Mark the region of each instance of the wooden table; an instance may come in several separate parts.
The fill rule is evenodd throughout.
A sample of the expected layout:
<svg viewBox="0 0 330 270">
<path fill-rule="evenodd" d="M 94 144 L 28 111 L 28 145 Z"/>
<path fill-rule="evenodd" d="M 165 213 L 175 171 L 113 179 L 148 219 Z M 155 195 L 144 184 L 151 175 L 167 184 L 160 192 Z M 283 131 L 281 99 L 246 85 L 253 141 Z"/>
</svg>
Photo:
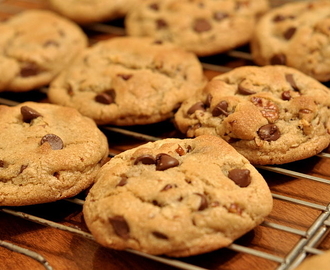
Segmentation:
<svg viewBox="0 0 330 270">
<path fill-rule="evenodd" d="M 49 204 L 21 207 L 0 207 L 0 270 L 41 269 L 72 270 L 109 269 L 113 270 L 138 269 L 144 270 L 194 269 L 240 270 L 251 269 L 261 270 L 288 269 L 297 265 L 308 256 L 330 248 L 330 239 L 328 235 L 330 224 L 330 212 L 329 208 L 330 198 L 330 156 L 324 152 L 318 156 L 278 167 L 268 166 L 258 167 L 270 186 L 274 199 L 274 209 L 265 222 L 227 248 L 194 257 L 176 259 L 157 256 L 151 256 L 132 251 L 119 251 L 103 248 L 93 240 L 84 223 L 81 211 L 84 197 L 84 193 L 71 200 L 64 200 Z M 175 136 L 176 132 L 171 121 L 157 124 L 123 129 L 109 126 L 102 129 L 107 136 L 111 136 L 110 151 L 113 155 L 151 140 Z M 205 74 L 209 78 L 238 66 L 253 64 L 247 47 L 218 56 L 200 59 L 204 64 Z M 0 0 L 0 20 L 5 19 L 25 9 L 32 8 L 46 8 L 44 0 Z M 92 43 L 124 33 L 119 21 L 114 24 L 103 24 L 93 25 L 85 29 Z M 21 102 L 31 97 L 31 93 L 25 94 L 0 93 L 1 103 Z M 36 90 L 32 95 L 36 101 L 42 100 L 46 97 L 43 91 Z M 276 6 L 281 1 L 272 1 Z"/>
</svg>

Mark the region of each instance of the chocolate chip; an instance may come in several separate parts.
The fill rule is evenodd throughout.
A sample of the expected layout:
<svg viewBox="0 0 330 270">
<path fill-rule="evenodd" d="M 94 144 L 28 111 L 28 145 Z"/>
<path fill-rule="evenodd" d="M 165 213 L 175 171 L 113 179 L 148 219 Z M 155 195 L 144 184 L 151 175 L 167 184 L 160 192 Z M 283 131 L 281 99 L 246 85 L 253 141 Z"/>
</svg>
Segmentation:
<svg viewBox="0 0 330 270">
<path fill-rule="evenodd" d="M 104 104 L 111 104 L 115 102 L 115 98 L 116 94 L 114 90 L 112 89 L 110 90 L 104 91 L 104 92 L 99 94 L 95 96 L 95 101 Z"/>
<path fill-rule="evenodd" d="M 214 13 L 213 16 L 214 20 L 219 21 L 220 21 L 228 17 L 229 15 L 227 13 L 219 11 L 218 11 Z"/>
<path fill-rule="evenodd" d="M 296 32 L 296 28 L 295 27 L 291 27 L 285 31 L 283 35 L 286 40 L 290 40 L 295 33 Z"/>
<path fill-rule="evenodd" d="M 185 154 L 185 150 L 179 145 L 178 146 L 175 151 L 177 151 L 175 152 L 179 154 L 179 156 L 181 156 Z"/>
<path fill-rule="evenodd" d="M 27 106 L 22 106 L 20 109 L 21 113 L 23 117 L 23 121 L 27 123 L 29 123 L 34 119 L 39 117 L 42 116 L 42 115 L 35 110 Z"/>
<path fill-rule="evenodd" d="M 176 159 L 167 154 L 161 153 L 156 156 L 156 170 L 158 170 L 162 171 L 170 168 L 175 167 L 179 165 L 179 161 Z"/>
<path fill-rule="evenodd" d="M 156 237 L 156 238 L 166 240 L 168 239 L 168 235 L 167 237 L 165 234 L 155 231 L 151 233 Z"/>
<path fill-rule="evenodd" d="M 27 165 L 21 165 L 20 172 L 21 173 L 29 166 Z"/>
<path fill-rule="evenodd" d="M 49 40 L 43 43 L 43 47 L 49 47 L 50 46 L 59 47 L 59 43 L 57 41 L 53 40 Z"/>
<path fill-rule="evenodd" d="M 299 89 L 293 77 L 293 74 L 286 74 L 285 77 L 286 80 L 291 86 L 295 91 L 299 91 Z"/>
<path fill-rule="evenodd" d="M 153 3 L 149 5 L 149 8 L 153 10 L 157 10 L 155 11 L 159 10 L 159 5 L 157 3 Z"/>
<path fill-rule="evenodd" d="M 260 138 L 261 139 L 267 141 L 275 141 L 280 138 L 281 134 L 278 128 L 275 124 L 268 124 L 263 126 L 258 130 L 258 134 Z"/>
<path fill-rule="evenodd" d="M 206 196 L 200 193 L 193 193 L 195 194 L 199 196 L 200 196 L 201 200 L 200 205 L 198 209 L 200 211 L 201 211 L 207 208 L 208 206 L 208 202 Z"/>
<path fill-rule="evenodd" d="M 222 115 L 228 116 L 230 114 L 227 111 L 228 107 L 228 103 L 225 101 L 220 101 L 212 111 L 212 116 L 216 117 Z"/>
<path fill-rule="evenodd" d="M 128 80 L 134 75 L 130 74 L 117 74 L 117 76 L 118 76 L 125 80 Z"/>
<path fill-rule="evenodd" d="M 54 134 L 48 134 L 44 136 L 43 136 L 41 140 L 41 145 L 47 142 L 48 143 L 49 143 L 53 151 L 54 150 L 58 150 L 63 149 L 63 142 L 61 138 Z"/>
<path fill-rule="evenodd" d="M 250 174 L 250 170 L 246 169 L 232 169 L 228 174 L 228 178 L 235 182 L 235 184 L 239 186 L 240 187 L 246 187 L 251 183 Z"/>
<path fill-rule="evenodd" d="M 198 33 L 205 32 L 211 30 L 212 27 L 208 20 L 201 18 L 200 19 L 196 19 L 193 26 L 193 30 Z"/>
<path fill-rule="evenodd" d="M 242 84 L 239 84 L 238 87 L 238 92 L 243 95 L 248 95 L 255 94 L 256 92 L 247 88 L 242 86 Z"/>
<path fill-rule="evenodd" d="M 279 22 L 283 21 L 287 19 L 293 19 L 296 17 L 292 15 L 286 16 L 280 14 L 278 15 L 277 15 L 273 18 L 273 22 Z"/>
<path fill-rule="evenodd" d="M 291 99 L 291 95 L 290 91 L 283 91 L 281 97 L 282 95 L 282 99 L 285 100 L 290 100 Z"/>
<path fill-rule="evenodd" d="M 142 155 L 136 158 L 136 159 L 134 163 L 134 165 L 138 165 L 136 164 L 141 163 L 147 165 L 154 164 L 156 163 L 155 159 L 152 155 L 148 154 L 143 154 L 145 155 Z"/>
<path fill-rule="evenodd" d="M 273 65 L 285 65 L 286 63 L 286 55 L 284 54 L 275 54 L 275 56 L 274 54 L 270 60 L 270 64 Z"/>
<path fill-rule="evenodd" d="M 206 98 L 205 105 L 206 107 L 210 107 L 211 103 L 213 98 L 211 94 L 208 94 Z"/>
<path fill-rule="evenodd" d="M 39 72 L 39 68 L 35 63 L 29 62 L 25 62 L 27 63 L 23 63 L 23 64 L 20 71 L 20 76 L 23 77 L 29 77 L 38 75 L 40 71 Z"/>
<path fill-rule="evenodd" d="M 128 224 L 124 218 L 125 217 L 119 216 L 114 216 L 116 217 L 109 218 L 109 222 L 110 222 L 114 230 L 115 234 L 124 239 L 128 239 L 130 230 Z"/>
<path fill-rule="evenodd" d="M 127 183 L 127 177 L 122 177 L 118 184 L 117 183 L 116 187 L 121 186 L 125 186 Z"/>
<path fill-rule="evenodd" d="M 189 108 L 187 112 L 188 114 L 192 114 L 196 111 L 198 110 L 205 111 L 205 104 L 202 102 L 198 102 L 196 103 Z"/>
<path fill-rule="evenodd" d="M 3 168 L 5 164 L 3 160 L 0 160 L 0 167 Z"/>
<path fill-rule="evenodd" d="M 157 29 L 161 29 L 166 28 L 168 24 L 167 23 L 164 19 L 157 19 L 156 21 L 156 25 Z"/>
<path fill-rule="evenodd" d="M 168 184 L 166 185 L 165 185 L 163 189 L 160 190 L 162 191 L 166 191 L 170 189 L 175 188 L 178 186 L 175 184 L 171 185 L 173 184 Z"/>
</svg>

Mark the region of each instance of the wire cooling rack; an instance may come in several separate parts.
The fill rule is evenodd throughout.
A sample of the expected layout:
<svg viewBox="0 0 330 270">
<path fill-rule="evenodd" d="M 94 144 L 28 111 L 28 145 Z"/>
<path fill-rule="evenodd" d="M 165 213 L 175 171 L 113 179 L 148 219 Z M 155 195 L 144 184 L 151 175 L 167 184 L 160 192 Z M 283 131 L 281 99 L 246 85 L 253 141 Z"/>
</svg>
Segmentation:
<svg viewBox="0 0 330 270">
<path fill-rule="evenodd" d="M 247 234 L 248 242 L 240 239 L 224 249 L 230 251 L 230 257 L 251 256 L 269 262 L 274 270 L 290 270 L 296 267 L 310 255 L 317 255 L 330 248 L 330 239 L 328 235 L 330 230 L 330 201 L 329 196 L 318 197 L 318 191 L 323 190 L 322 194 L 330 194 L 330 165 L 330 153 L 323 152 L 318 155 L 306 160 L 280 166 L 256 166 L 269 184 L 274 200 L 274 211 L 264 222 L 255 229 L 252 238 L 258 238 L 258 233 L 262 232 L 262 239 L 268 239 L 260 244 L 250 241 L 251 235 Z M 122 151 L 121 140 L 135 141 L 132 146 L 150 141 L 155 141 L 173 135 L 173 127 L 170 123 L 166 123 L 159 129 L 158 125 L 154 128 L 126 128 L 110 126 L 101 126 L 102 131 L 107 135 L 117 139 L 118 144 L 114 143 L 110 149 L 110 158 Z M 36 214 L 27 207 L 0 207 L 0 211 L 11 216 L 58 230 L 71 233 L 89 241 L 94 241 L 93 237 L 86 228 L 52 219 L 46 216 Z M 206 57 L 200 59 L 206 72 L 222 73 L 238 66 L 253 64 L 248 48 L 243 47 L 218 56 Z M 189 259 L 175 259 L 159 256 L 148 255 L 134 250 L 125 251 L 180 269 L 197 270 L 215 269 L 213 266 L 207 267 Z M 110 23 L 94 24 L 85 27 L 86 32 L 90 34 L 91 43 L 96 42 L 101 34 L 120 35 L 126 35 L 121 20 Z M 41 0 L 23 0 L 19 1 L 5 0 L 0 0 L 0 14 L 10 16 L 27 8 L 39 8 Z M 41 264 L 44 268 L 50 270 L 54 268 L 41 254 L 13 243 L 1 239 L 1 227 L 0 229 L 0 247 L 28 256 Z M 0 93 L 0 103 L 11 106 L 27 100 L 31 100 L 31 96 L 23 94 L 19 96 L 9 93 Z M 74 198 L 63 200 L 59 203 L 74 205 L 80 212 L 84 202 L 84 195 L 81 194 Z M 39 101 L 46 98 L 47 87 L 34 92 L 34 101 Z M 295 214 L 305 215 L 306 212 L 306 222 L 296 222 Z M 289 244 L 284 241 L 276 244 L 276 240 L 280 235 L 282 240 L 287 237 L 295 240 Z M 288 2 L 283 0 L 271 1 L 273 7 Z M 299 189 L 302 185 L 305 190 L 295 193 L 295 189 L 299 181 Z M 221 269 L 221 265 L 217 265 L 216 269 Z"/>
</svg>

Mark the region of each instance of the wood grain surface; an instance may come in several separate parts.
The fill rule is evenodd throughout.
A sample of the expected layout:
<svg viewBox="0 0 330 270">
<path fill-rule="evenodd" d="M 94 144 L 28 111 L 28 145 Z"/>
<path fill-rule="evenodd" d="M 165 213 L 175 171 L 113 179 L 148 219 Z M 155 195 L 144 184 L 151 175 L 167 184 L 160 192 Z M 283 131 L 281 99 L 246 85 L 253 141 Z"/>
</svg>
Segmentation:
<svg viewBox="0 0 330 270">
<path fill-rule="evenodd" d="M 113 270 L 152 270 L 188 269 L 239 270 L 251 269 L 260 270 L 291 269 L 311 254 L 316 254 L 330 248 L 330 238 L 328 234 L 330 225 L 329 209 L 330 197 L 330 156 L 325 152 L 318 156 L 278 167 L 258 167 L 268 183 L 274 196 L 274 209 L 264 223 L 242 237 L 229 247 L 209 253 L 187 258 L 176 259 L 157 256 L 150 256 L 132 251 L 118 251 L 102 247 L 90 238 L 81 211 L 85 193 L 80 194 L 77 201 L 65 200 L 47 204 L 22 207 L 0 207 L 0 270 L 53 269 L 88 270 L 92 269 Z M 161 138 L 176 136 L 175 128 L 170 121 L 161 123 L 146 126 L 126 128 L 123 132 L 113 127 L 106 127 L 102 129 L 109 139 L 111 154 L 116 154 L 146 142 L 154 137 Z M 220 73 L 238 66 L 251 64 L 248 48 L 243 48 L 223 55 L 200 59 L 204 64 L 206 77 L 211 78 Z M 0 20 L 4 20 L 23 10 L 33 8 L 47 8 L 44 0 L 0 0 Z M 89 36 L 92 43 L 109 38 L 121 33 L 121 21 L 116 21 L 97 28 L 93 25 L 84 29 Z M 6 101 L 22 102 L 31 98 L 31 93 L 0 93 L 0 97 Z M 32 91 L 32 98 L 36 101 L 44 101 L 46 97 L 43 91 Z M 272 1 L 273 5 L 280 4 L 284 1 Z"/>
</svg>

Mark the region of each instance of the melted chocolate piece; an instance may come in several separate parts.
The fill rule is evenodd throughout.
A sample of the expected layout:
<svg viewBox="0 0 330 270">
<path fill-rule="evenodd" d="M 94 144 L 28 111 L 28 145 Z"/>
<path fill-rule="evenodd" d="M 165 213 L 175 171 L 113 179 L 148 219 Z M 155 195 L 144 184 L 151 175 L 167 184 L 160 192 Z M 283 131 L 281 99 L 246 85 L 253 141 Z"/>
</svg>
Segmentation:
<svg viewBox="0 0 330 270">
<path fill-rule="evenodd" d="M 179 144 L 176 150 L 175 150 L 177 154 L 178 152 L 179 156 L 181 156 L 185 154 L 185 151 Z"/>
<path fill-rule="evenodd" d="M 200 196 L 201 200 L 200 205 L 198 209 L 198 211 L 201 211 L 207 208 L 208 206 L 208 202 L 206 196 L 200 193 L 193 193 L 195 194 L 199 196 Z"/>
<path fill-rule="evenodd" d="M 283 100 L 290 100 L 291 98 L 291 96 L 290 91 L 283 91 L 281 96 Z"/>
<path fill-rule="evenodd" d="M 211 24 L 205 19 L 201 18 L 200 19 L 196 19 L 193 26 L 193 30 L 198 33 L 205 32 L 211 30 L 212 28 Z"/>
<path fill-rule="evenodd" d="M 43 136 L 41 140 L 41 145 L 47 142 L 48 143 L 49 143 L 53 151 L 54 150 L 58 150 L 63 149 L 63 142 L 61 138 L 54 134 L 48 134 L 44 136 Z"/>
<path fill-rule="evenodd" d="M 285 65 L 286 63 L 286 55 L 282 54 L 275 54 L 270 60 L 270 64 L 273 65 Z"/>
<path fill-rule="evenodd" d="M 149 5 L 149 8 L 153 10 L 157 10 L 155 11 L 159 10 L 159 7 L 157 3 L 153 3 Z"/>
<path fill-rule="evenodd" d="M 250 175 L 250 171 L 247 169 L 232 169 L 228 174 L 228 178 L 235 182 L 235 184 L 239 186 L 240 187 L 247 187 L 251 182 Z"/>
<path fill-rule="evenodd" d="M 4 166 L 5 165 L 3 160 L 0 160 L 0 168 L 3 168 Z"/>
<path fill-rule="evenodd" d="M 111 104 L 115 102 L 115 98 L 116 94 L 114 90 L 112 89 L 110 90 L 108 90 L 95 96 L 95 101 L 99 103 L 106 104 Z"/>
<path fill-rule="evenodd" d="M 121 186 L 125 186 L 127 183 L 127 177 L 122 177 L 118 184 L 117 183 L 116 187 Z"/>
<path fill-rule="evenodd" d="M 278 128 L 275 124 L 268 124 L 263 126 L 258 130 L 258 134 L 260 138 L 261 139 L 267 141 L 275 141 L 280 138 L 281 134 Z"/>
<path fill-rule="evenodd" d="M 157 19 L 156 21 L 156 25 L 157 29 L 162 29 L 167 27 L 167 22 L 163 19 Z"/>
<path fill-rule="evenodd" d="M 20 109 L 21 113 L 23 117 L 23 121 L 27 123 L 29 123 L 34 119 L 38 117 L 43 116 L 35 110 L 27 106 L 22 106 Z"/>
<path fill-rule="evenodd" d="M 200 110 L 205 111 L 205 104 L 202 102 L 198 102 L 196 103 L 189 108 L 187 112 L 189 114 L 193 114 L 195 111 Z"/>
<path fill-rule="evenodd" d="M 248 95 L 255 94 L 256 92 L 247 88 L 243 87 L 240 83 L 238 86 L 238 92 L 243 95 Z"/>
<path fill-rule="evenodd" d="M 20 172 L 21 173 L 29 166 L 27 165 L 21 165 Z"/>
<path fill-rule="evenodd" d="M 151 233 L 154 234 L 152 235 L 159 239 L 167 240 L 168 238 L 169 237 L 164 234 L 156 231 L 155 231 Z"/>
<path fill-rule="evenodd" d="M 227 116 L 230 114 L 227 111 L 228 107 L 228 103 L 225 101 L 220 101 L 213 110 L 212 112 L 212 116 L 216 117 L 217 116 L 223 115 Z"/>
<path fill-rule="evenodd" d="M 220 21 L 228 17 L 229 16 L 228 14 L 224 12 L 218 11 L 219 12 L 215 12 L 213 15 L 214 20 L 219 21 Z"/>
<path fill-rule="evenodd" d="M 20 76 L 23 77 L 29 77 L 38 75 L 40 72 L 38 65 L 34 63 L 30 62 L 27 62 L 23 64 L 20 71 Z"/>
<path fill-rule="evenodd" d="M 279 14 L 280 15 L 276 15 L 273 19 L 273 22 L 279 22 L 283 21 L 287 19 L 294 19 L 295 17 L 291 15 L 290 16 L 286 16 Z"/>
<path fill-rule="evenodd" d="M 286 40 L 290 40 L 295 33 L 296 32 L 296 28 L 295 27 L 291 27 L 289 28 L 285 31 L 283 35 Z"/>
<path fill-rule="evenodd" d="M 135 163 L 134 161 L 134 165 L 137 165 L 139 163 L 145 164 L 146 165 L 155 164 L 156 162 L 155 158 L 151 155 L 149 154 L 145 154 L 143 155 L 142 155 L 136 158 Z"/>
<path fill-rule="evenodd" d="M 175 167 L 179 165 L 179 161 L 176 159 L 167 154 L 163 153 L 156 155 L 156 170 L 158 170 L 162 171 L 170 168 Z"/>
<path fill-rule="evenodd" d="M 162 191 L 166 191 L 173 188 L 177 187 L 177 185 L 176 184 L 172 185 L 173 184 L 169 184 L 165 185 L 163 189 L 160 190 Z"/>
<path fill-rule="evenodd" d="M 118 76 L 125 80 L 128 80 L 134 75 L 130 74 L 117 74 L 117 76 Z"/>
<path fill-rule="evenodd" d="M 109 218 L 109 222 L 110 222 L 113 228 L 115 233 L 120 237 L 124 239 L 128 239 L 130 230 L 128 224 L 124 218 L 125 217 L 119 216 L 114 216 L 116 217 Z"/>
<path fill-rule="evenodd" d="M 285 77 L 286 80 L 291 86 L 295 91 L 299 91 L 299 89 L 293 77 L 293 74 L 286 74 Z"/>
</svg>

